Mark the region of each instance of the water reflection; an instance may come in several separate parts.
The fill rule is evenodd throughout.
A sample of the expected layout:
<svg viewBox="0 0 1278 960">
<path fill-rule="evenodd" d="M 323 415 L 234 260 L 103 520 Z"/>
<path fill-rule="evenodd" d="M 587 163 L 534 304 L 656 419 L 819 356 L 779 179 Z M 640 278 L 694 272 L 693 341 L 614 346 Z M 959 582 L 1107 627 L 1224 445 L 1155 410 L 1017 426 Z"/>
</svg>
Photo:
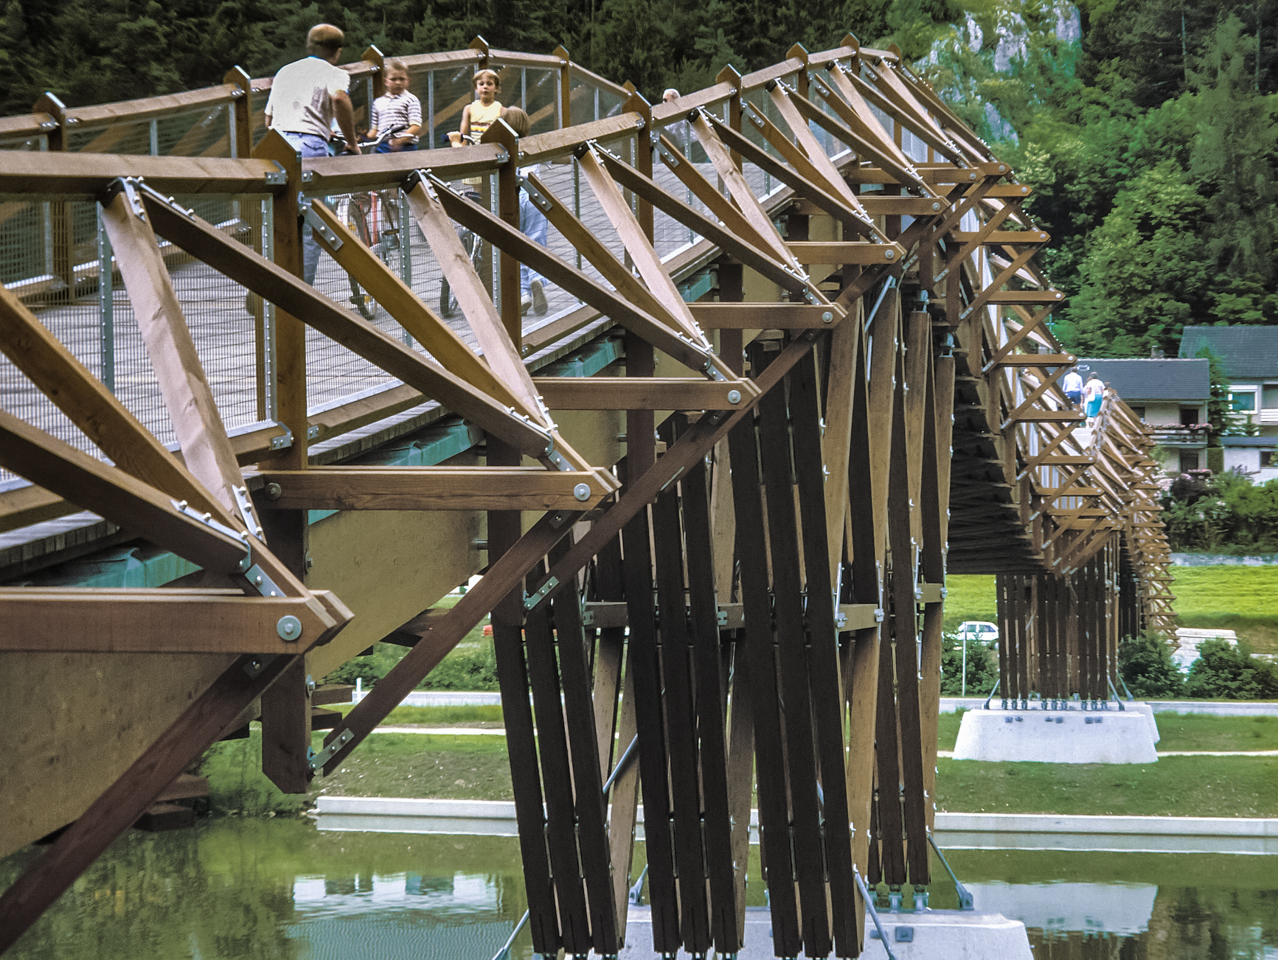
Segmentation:
<svg viewBox="0 0 1278 960">
<path fill-rule="evenodd" d="M 124 837 L 17 944 L 4 960 L 175 960 L 347 960 L 363 956 L 383 960 L 489 960 L 526 909 L 517 841 L 513 838 L 318 832 L 309 822 L 286 820 L 219 820 L 189 830 L 156 836 L 137 833 Z M 1273 857 L 955 850 L 950 862 L 976 895 L 977 906 L 1025 922 L 1038 960 L 1278 960 L 1278 865 Z M 40 852 L 31 848 L 0 861 L 0 889 L 6 888 Z M 930 887 L 934 907 L 955 907 L 953 889 L 943 882 Z M 750 900 L 762 904 L 756 849 L 752 850 Z M 514 956 L 530 957 L 526 932 Z M 636 874 L 643 864 L 642 847 L 634 860 Z"/>
<path fill-rule="evenodd" d="M 308 822 L 221 820 L 169 834 L 124 836 L 5 956 L 26 960 L 116 960 L 191 958 L 195 960 L 348 960 L 352 957 L 425 960 L 491 957 L 500 948 L 525 908 L 517 840 L 502 838 L 321 834 Z M 0 888 L 6 888 L 40 852 L 30 848 L 0 862 Z"/>
</svg>

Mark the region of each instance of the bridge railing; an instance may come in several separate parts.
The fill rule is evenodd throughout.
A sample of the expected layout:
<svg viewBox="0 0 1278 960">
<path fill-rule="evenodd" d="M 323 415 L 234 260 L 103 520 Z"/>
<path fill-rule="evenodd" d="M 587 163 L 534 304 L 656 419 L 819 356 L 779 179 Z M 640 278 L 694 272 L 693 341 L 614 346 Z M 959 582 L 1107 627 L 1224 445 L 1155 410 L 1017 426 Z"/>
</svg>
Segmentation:
<svg viewBox="0 0 1278 960">
<path fill-rule="evenodd" d="M 174 441 L 95 202 L 89 192 L 0 196 L 0 277 L 164 443 Z M 636 163 L 638 118 L 620 122 L 632 93 L 562 57 L 488 50 L 480 44 L 469 50 L 403 57 L 427 119 L 421 145 L 441 146 L 471 97 L 471 75 L 482 64 L 499 71 L 504 103 L 524 105 L 535 123 L 526 148 L 537 155 L 540 178 L 620 260 L 625 251 L 588 187 L 572 154 L 586 139 L 596 139 L 628 164 Z M 107 105 L 67 108 L 50 96 L 41 99 L 47 112 L 0 120 L 0 146 L 49 154 L 90 153 L 162 157 L 243 157 L 266 133 L 263 114 L 271 79 L 251 80 L 233 69 L 226 83 L 205 89 Z M 275 308 L 167 243 L 164 247 L 184 311 L 208 364 L 220 414 L 246 455 L 276 442 Z M 408 217 L 398 172 L 378 178 L 317 176 L 304 192 L 363 223 L 373 246 L 431 308 L 447 314 L 445 283 L 431 250 Z M 652 131 L 667 136 L 707 180 L 715 181 L 714 171 L 685 119 L 696 106 L 728 123 L 739 110 L 780 122 L 768 91 L 775 82 L 806 87 L 806 70 L 851 62 L 853 50 L 844 46 L 806 64 L 798 56 L 745 77 L 731 76 L 693 97 L 651 108 Z M 323 435 L 341 434 L 344 406 L 355 403 L 363 413 L 381 396 L 389 406 L 404 407 L 399 381 L 314 331 L 307 333 L 308 408 L 324 418 Z M 271 258 L 273 188 L 264 182 L 257 193 L 183 195 L 175 198 L 240 242 Z M 598 321 L 599 313 L 559 290 L 547 288 L 547 312 L 526 314 L 523 333 L 528 354 Z M 717 250 L 699 234 L 658 209 L 652 212 L 655 248 L 678 276 L 704 271 Z M 0 389 L 13 396 L 24 419 L 88 451 L 93 447 L 8 361 L 0 357 Z M 395 336 L 404 334 L 334 260 L 324 257 L 315 287 Z M 378 89 L 383 58 L 372 48 L 361 61 L 347 66 L 358 116 Z M 777 204 L 794 191 L 747 158 L 741 168 L 757 194 Z M 499 299 L 500 253 L 480 240 L 475 262 L 495 302 Z M 548 227 L 547 246 L 594 278 L 600 277 L 556 226 Z M 707 207 L 657 158 L 653 178 L 703 213 Z M 467 185 L 495 212 L 495 162 Z M 748 120 L 740 124 L 742 133 L 768 156 L 782 160 L 777 148 Z M 847 162 L 851 150 L 820 127 L 815 132 L 836 162 Z M 417 155 L 444 176 L 455 153 Z M 6 489 L 21 489 L 25 482 L 0 472 Z M 566 118 L 580 134 L 559 135 Z M 829 107 L 814 89 L 812 100 L 828 113 Z M 889 130 L 893 120 L 878 110 Z"/>
</svg>

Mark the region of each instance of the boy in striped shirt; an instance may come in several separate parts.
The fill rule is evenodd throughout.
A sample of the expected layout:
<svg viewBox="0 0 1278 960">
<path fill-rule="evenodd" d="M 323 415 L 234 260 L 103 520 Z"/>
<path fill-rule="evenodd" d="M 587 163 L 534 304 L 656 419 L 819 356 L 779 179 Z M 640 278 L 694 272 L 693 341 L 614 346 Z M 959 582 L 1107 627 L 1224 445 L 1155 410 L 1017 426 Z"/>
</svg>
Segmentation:
<svg viewBox="0 0 1278 960">
<path fill-rule="evenodd" d="M 367 135 L 368 140 L 381 140 L 374 148 L 374 153 L 385 153 L 416 149 L 422 122 L 420 100 L 408 91 L 409 77 L 406 65 L 402 61 L 393 59 L 385 62 L 385 94 L 374 101 L 371 116 L 371 127 Z"/>
</svg>

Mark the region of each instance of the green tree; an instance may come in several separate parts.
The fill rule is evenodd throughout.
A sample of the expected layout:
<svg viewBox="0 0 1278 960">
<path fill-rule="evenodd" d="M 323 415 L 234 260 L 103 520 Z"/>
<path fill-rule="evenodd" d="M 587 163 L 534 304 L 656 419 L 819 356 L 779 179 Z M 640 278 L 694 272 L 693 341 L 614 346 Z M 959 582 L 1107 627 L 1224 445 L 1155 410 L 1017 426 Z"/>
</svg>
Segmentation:
<svg viewBox="0 0 1278 960">
<path fill-rule="evenodd" d="M 1256 50 L 1255 37 L 1244 34 L 1242 21 L 1232 15 L 1218 26 L 1198 69 L 1191 71 L 1188 79 L 1194 92 L 1194 112 L 1198 128 L 1188 169 L 1200 193 L 1209 200 L 1212 216 L 1204 223 L 1208 257 L 1223 280 L 1214 293 L 1215 306 L 1234 319 L 1253 322 L 1278 318 L 1273 297 L 1278 247 L 1278 188 L 1274 187 L 1278 168 L 1278 95 L 1262 95 L 1253 89 L 1253 73 L 1247 62 Z"/>
<path fill-rule="evenodd" d="M 1184 325 L 1203 313 L 1205 286 L 1211 274 L 1198 237 L 1206 215 L 1204 200 L 1185 180 L 1182 168 L 1169 159 L 1141 173 L 1117 195 L 1114 208 L 1088 237 L 1088 252 L 1078 275 L 1081 291 L 1071 302 L 1057 331 L 1073 351 L 1094 356 L 1146 355 L 1155 344 L 1173 355 Z"/>
</svg>

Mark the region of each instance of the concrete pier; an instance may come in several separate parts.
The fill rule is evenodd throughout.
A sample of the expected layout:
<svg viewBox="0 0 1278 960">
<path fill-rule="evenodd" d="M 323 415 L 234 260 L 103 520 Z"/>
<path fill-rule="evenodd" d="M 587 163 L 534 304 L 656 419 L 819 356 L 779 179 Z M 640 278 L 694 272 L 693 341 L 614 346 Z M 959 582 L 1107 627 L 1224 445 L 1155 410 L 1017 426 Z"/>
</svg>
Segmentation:
<svg viewBox="0 0 1278 960">
<path fill-rule="evenodd" d="M 1083 710 L 1078 703 L 1066 703 L 1065 709 L 1041 709 L 1042 703 L 1033 703 L 1029 709 L 1004 709 L 994 703 L 987 709 L 969 711 L 964 714 L 953 754 L 954 760 L 1031 761 L 1057 763 L 1157 763 L 1155 744 L 1159 738 L 1152 713 L 1146 705 L 1126 701 L 1120 711 L 1113 702 L 1104 710 Z"/>
</svg>

